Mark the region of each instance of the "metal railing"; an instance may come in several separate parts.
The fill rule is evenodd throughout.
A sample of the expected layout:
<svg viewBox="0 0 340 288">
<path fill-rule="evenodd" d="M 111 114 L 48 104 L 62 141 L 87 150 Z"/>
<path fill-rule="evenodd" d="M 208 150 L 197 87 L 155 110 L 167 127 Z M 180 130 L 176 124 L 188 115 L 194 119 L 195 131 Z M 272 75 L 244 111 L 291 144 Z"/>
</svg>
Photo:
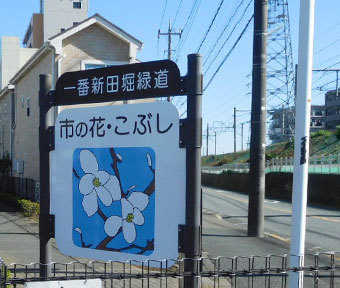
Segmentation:
<svg viewBox="0 0 340 288">
<path fill-rule="evenodd" d="M 59 281 L 85 279 L 101 279 L 102 287 L 183 287 L 185 277 L 194 277 L 199 283 L 201 287 L 258 287 L 262 288 L 271 287 L 288 287 L 288 276 L 290 272 L 304 271 L 304 287 L 332 288 L 340 286 L 340 252 L 329 252 L 310 255 L 306 255 L 304 268 L 289 267 L 288 262 L 289 255 L 245 256 L 187 259 L 175 260 L 176 264 L 170 268 L 169 260 L 157 261 L 151 260 L 143 262 L 131 261 L 123 263 L 110 261 L 105 263 L 94 261 L 86 263 L 77 262 L 63 263 L 51 263 L 52 276 L 44 280 L 39 277 L 40 263 L 22 264 L 15 263 L 8 265 L 0 261 L 0 287 L 23 287 L 24 283 L 42 281 Z M 197 274 L 183 270 L 188 261 L 192 261 L 200 267 Z"/>
<path fill-rule="evenodd" d="M 314 155 L 309 157 L 309 173 L 322 174 L 340 174 L 340 154 L 330 154 L 328 155 Z M 292 173 L 294 169 L 294 161 L 293 157 L 287 157 L 283 158 L 274 158 L 270 160 L 266 161 L 266 173 L 277 172 Z M 232 164 L 225 164 L 221 166 L 212 167 L 206 166 L 202 166 L 202 172 L 206 173 L 215 174 L 219 174 L 225 171 L 230 171 L 244 173 L 249 173 L 249 163 L 234 163 Z"/>
</svg>

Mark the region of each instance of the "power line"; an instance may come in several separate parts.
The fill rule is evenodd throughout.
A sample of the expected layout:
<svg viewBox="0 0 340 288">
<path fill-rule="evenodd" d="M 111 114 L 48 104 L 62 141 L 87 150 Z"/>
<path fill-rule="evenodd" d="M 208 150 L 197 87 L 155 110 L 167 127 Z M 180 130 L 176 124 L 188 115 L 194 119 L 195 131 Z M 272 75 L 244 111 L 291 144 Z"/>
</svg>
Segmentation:
<svg viewBox="0 0 340 288">
<path fill-rule="evenodd" d="M 168 0 L 165 0 L 165 6 L 164 4 L 163 14 L 161 20 L 159 29 L 161 29 L 163 22 L 166 10 L 167 6 L 167 4 Z"/>
<path fill-rule="evenodd" d="M 205 91 L 209 86 L 223 65 L 229 57 L 241 39 L 249 26 L 254 17 L 254 15 L 252 15 L 250 19 L 248 21 L 245 27 L 244 28 L 236 41 L 223 60 L 210 79 L 208 83 L 204 88 L 203 91 Z"/>
<path fill-rule="evenodd" d="M 247 6 L 246 7 L 241 16 L 241 17 L 234 26 L 232 30 L 229 34 L 227 38 L 222 45 L 216 54 L 215 58 L 211 61 L 208 67 L 205 71 L 206 74 L 210 68 L 215 60 L 217 59 L 220 54 L 220 53 L 225 46 L 226 44 L 230 39 L 236 29 L 240 23 L 243 19 L 252 1 L 253 0 L 251 0 Z"/>
<path fill-rule="evenodd" d="M 215 14 L 210 24 L 208 29 L 205 34 L 201 42 L 197 51 L 198 54 L 200 50 L 200 49 L 205 41 L 209 32 L 210 32 L 211 28 L 212 27 L 217 16 L 224 2 L 224 0 L 221 0 L 221 1 L 217 10 L 215 13 Z"/>
<path fill-rule="evenodd" d="M 178 42 L 177 49 L 176 59 L 175 62 L 177 62 L 180 56 L 180 52 L 183 46 L 186 41 L 188 36 L 190 33 L 191 28 L 195 19 L 199 8 L 201 3 L 201 0 L 195 0 L 193 4 L 192 8 L 185 24 L 183 30 L 182 30 L 184 35 L 182 39 Z"/>
<path fill-rule="evenodd" d="M 176 14 L 174 18 L 173 25 L 174 26 L 177 19 L 178 14 L 180 10 L 183 0 L 180 0 L 180 2 L 177 9 Z"/>
<path fill-rule="evenodd" d="M 216 48 L 219 41 L 223 35 L 224 33 L 228 28 L 230 24 L 238 12 L 244 1 L 245 0 L 241 0 L 241 1 L 230 18 L 228 22 L 225 26 L 224 28 L 217 39 L 212 46 L 212 47 L 206 58 L 204 62 L 204 66 L 208 60 L 213 52 L 215 48 Z"/>
</svg>

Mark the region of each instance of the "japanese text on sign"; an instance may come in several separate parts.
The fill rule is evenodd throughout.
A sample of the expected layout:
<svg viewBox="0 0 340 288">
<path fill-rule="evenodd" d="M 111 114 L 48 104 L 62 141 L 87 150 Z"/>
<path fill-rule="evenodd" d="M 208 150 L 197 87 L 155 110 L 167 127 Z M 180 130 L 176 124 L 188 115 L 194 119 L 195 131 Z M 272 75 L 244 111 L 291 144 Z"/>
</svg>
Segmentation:
<svg viewBox="0 0 340 288">
<path fill-rule="evenodd" d="M 64 87 L 64 90 L 78 90 L 78 96 L 99 95 L 122 92 L 130 92 L 146 90 L 151 89 L 163 89 L 168 88 L 168 75 L 169 71 L 166 69 L 159 69 L 161 70 L 150 72 L 148 71 L 144 72 L 132 73 L 128 73 L 120 75 L 110 75 L 101 77 L 85 78 L 77 80 L 77 86 Z"/>
<path fill-rule="evenodd" d="M 146 114 L 139 114 L 132 119 L 124 115 L 120 115 L 109 119 L 100 116 L 89 118 L 89 120 L 85 122 L 81 121 L 77 121 L 67 118 L 58 120 L 60 129 L 59 134 L 60 138 L 66 139 L 79 137 L 82 138 L 88 136 L 92 138 L 99 137 L 103 137 L 110 132 L 120 136 L 129 135 L 150 135 L 153 133 L 164 134 L 170 131 L 173 126 L 173 122 L 167 123 L 162 123 L 161 116 L 158 112 L 155 116 L 151 112 Z"/>
</svg>

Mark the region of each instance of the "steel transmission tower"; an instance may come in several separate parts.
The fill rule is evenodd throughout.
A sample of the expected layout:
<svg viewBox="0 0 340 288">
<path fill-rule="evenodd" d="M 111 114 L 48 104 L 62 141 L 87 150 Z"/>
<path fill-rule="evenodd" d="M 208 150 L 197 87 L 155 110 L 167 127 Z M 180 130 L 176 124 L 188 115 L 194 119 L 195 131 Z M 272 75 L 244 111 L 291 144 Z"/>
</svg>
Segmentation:
<svg viewBox="0 0 340 288">
<path fill-rule="evenodd" d="M 281 132 L 276 141 L 280 141 L 286 140 L 294 134 L 294 122 L 295 114 L 294 110 L 295 102 L 295 81 L 293 60 L 288 5 L 288 0 L 268 0 L 268 35 L 267 58 L 267 104 L 270 115 L 271 109 L 277 116 L 277 112 L 280 111 Z M 275 109 L 279 109 L 274 112 Z"/>
</svg>

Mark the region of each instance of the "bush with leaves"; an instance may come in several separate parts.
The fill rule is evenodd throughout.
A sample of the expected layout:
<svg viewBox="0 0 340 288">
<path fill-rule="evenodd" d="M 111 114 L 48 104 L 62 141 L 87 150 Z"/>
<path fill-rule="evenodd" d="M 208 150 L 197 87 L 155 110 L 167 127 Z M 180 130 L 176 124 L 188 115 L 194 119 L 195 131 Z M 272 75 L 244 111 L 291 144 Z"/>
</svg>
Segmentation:
<svg viewBox="0 0 340 288">
<path fill-rule="evenodd" d="M 3 175 L 8 175 L 9 172 L 12 166 L 12 162 L 8 153 L 8 151 L 0 160 L 0 173 Z"/>
</svg>

